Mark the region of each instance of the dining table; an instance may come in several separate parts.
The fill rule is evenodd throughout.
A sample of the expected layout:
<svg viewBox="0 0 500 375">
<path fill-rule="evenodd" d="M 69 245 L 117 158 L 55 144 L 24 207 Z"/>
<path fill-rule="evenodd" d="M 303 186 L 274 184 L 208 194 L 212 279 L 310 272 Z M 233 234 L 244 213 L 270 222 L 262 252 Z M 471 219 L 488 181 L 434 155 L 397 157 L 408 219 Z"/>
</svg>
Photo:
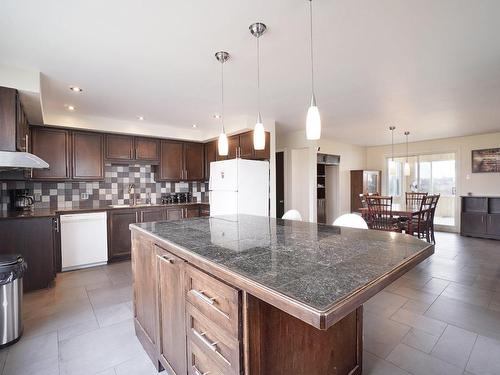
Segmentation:
<svg viewBox="0 0 500 375">
<path fill-rule="evenodd" d="M 413 234 L 413 220 L 410 220 L 414 217 L 418 217 L 420 212 L 421 208 L 419 204 L 407 204 L 393 203 L 391 208 L 392 210 L 392 215 L 396 217 L 407 218 L 406 223 L 407 221 L 407 227 L 405 231 L 408 234 Z M 362 207 L 358 210 L 363 216 L 368 215 L 368 207 Z"/>
</svg>

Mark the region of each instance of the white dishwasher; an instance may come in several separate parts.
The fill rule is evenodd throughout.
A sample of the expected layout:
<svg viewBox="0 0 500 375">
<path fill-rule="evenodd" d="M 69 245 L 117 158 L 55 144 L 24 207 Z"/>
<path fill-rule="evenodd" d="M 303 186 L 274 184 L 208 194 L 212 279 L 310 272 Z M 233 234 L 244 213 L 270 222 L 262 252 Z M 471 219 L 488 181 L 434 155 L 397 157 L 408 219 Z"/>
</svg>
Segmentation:
<svg viewBox="0 0 500 375">
<path fill-rule="evenodd" d="M 106 212 L 97 212 L 95 213 L 69 214 L 60 216 L 61 230 L 62 271 L 66 271 L 106 264 L 108 259 L 107 242 L 107 217 Z"/>
</svg>

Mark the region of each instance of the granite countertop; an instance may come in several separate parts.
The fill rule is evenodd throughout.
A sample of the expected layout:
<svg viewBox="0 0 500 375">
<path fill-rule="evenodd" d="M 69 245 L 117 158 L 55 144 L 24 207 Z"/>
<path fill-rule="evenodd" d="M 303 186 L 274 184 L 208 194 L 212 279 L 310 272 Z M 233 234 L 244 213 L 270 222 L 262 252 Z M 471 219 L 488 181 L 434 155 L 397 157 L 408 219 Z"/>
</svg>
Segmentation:
<svg viewBox="0 0 500 375">
<path fill-rule="evenodd" d="M 109 205 L 101 205 L 97 207 L 67 208 L 55 209 L 56 210 L 46 209 L 36 209 L 24 211 L 10 210 L 5 211 L 0 211 L 0 219 L 28 218 L 47 217 L 54 217 L 60 214 L 92 212 L 126 209 L 135 209 L 161 207 L 186 206 L 187 205 L 209 205 L 209 202 L 189 202 L 185 203 L 159 204 L 130 206 L 122 207 L 112 207 Z"/>
<path fill-rule="evenodd" d="M 413 259 L 421 260 L 433 253 L 433 246 L 412 236 L 396 233 L 337 227 L 319 224 L 245 215 L 208 217 L 186 220 L 131 224 L 131 228 L 144 232 L 181 250 L 178 255 L 195 255 L 195 259 L 201 259 L 209 264 L 215 264 L 223 269 L 274 291 L 319 312 L 327 311 L 348 297 L 392 272 Z"/>
</svg>

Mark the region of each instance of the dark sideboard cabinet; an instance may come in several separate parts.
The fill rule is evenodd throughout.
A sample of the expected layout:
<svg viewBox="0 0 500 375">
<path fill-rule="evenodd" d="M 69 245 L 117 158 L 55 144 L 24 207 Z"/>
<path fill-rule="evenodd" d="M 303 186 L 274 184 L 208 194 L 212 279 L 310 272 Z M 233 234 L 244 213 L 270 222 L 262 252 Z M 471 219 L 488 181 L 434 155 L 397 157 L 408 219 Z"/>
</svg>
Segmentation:
<svg viewBox="0 0 500 375">
<path fill-rule="evenodd" d="M 475 237 L 487 238 L 500 240 L 500 197 L 463 196 L 461 199 L 461 235 Z"/>
</svg>

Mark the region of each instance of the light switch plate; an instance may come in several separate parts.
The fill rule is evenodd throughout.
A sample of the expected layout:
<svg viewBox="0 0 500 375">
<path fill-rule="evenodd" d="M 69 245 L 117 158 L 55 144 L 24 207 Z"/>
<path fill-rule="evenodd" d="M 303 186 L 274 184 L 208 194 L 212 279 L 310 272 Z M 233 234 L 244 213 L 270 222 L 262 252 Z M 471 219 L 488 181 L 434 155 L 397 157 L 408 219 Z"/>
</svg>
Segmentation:
<svg viewBox="0 0 500 375">
<path fill-rule="evenodd" d="M 89 199 L 89 194 L 87 193 L 81 193 L 80 195 L 80 199 L 82 200 L 86 200 Z"/>
</svg>

